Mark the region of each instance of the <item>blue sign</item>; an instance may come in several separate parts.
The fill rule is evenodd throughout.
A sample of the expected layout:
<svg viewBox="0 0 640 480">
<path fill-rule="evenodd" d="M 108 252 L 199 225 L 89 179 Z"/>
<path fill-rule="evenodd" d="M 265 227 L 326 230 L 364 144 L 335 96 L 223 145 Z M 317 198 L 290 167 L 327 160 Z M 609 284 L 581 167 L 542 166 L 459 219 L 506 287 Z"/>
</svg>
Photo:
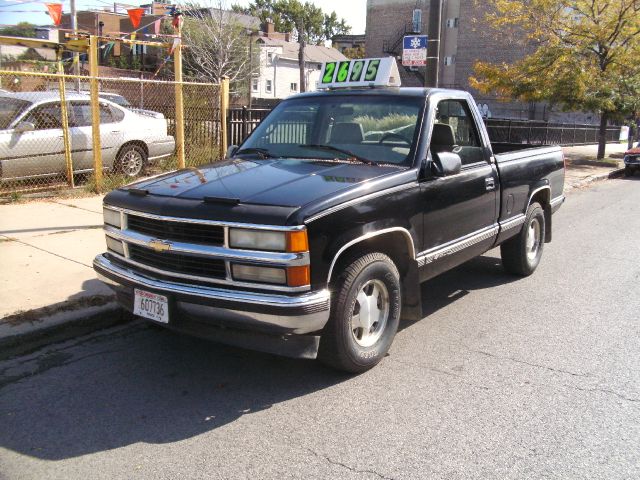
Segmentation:
<svg viewBox="0 0 640 480">
<path fill-rule="evenodd" d="M 405 66 L 417 67 L 426 65 L 427 55 L 427 49 L 428 37 L 425 35 L 409 35 L 403 37 L 403 46 L 402 65 Z"/>
<path fill-rule="evenodd" d="M 416 35 L 414 36 L 405 36 L 403 40 L 403 49 L 407 50 L 426 49 L 427 47 L 428 36 L 424 35 Z"/>
</svg>

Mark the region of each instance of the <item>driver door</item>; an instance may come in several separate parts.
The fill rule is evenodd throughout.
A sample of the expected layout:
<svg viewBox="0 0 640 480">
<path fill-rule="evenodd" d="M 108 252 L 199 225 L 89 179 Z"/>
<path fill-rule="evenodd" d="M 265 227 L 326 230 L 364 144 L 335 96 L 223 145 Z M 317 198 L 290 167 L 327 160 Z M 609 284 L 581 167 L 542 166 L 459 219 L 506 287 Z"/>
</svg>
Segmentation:
<svg viewBox="0 0 640 480">
<path fill-rule="evenodd" d="M 448 151 L 458 154 L 463 162 L 460 173 L 445 177 L 436 177 L 429 175 L 424 175 L 421 181 L 421 195 L 423 207 L 423 250 L 419 256 L 419 263 L 424 266 L 423 279 L 429 278 L 486 251 L 494 242 L 497 231 L 498 179 L 496 166 L 486 156 L 473 115 L 465 99 L 446 99 L 437 104 L 436 123 L 449 125 L 438 129 L 452 132 L 453 139 L 446 142 L 451 144 L 435 144 L 443 140 L 431 135 L 430 156 L 439 151 Z"/>
</svg>

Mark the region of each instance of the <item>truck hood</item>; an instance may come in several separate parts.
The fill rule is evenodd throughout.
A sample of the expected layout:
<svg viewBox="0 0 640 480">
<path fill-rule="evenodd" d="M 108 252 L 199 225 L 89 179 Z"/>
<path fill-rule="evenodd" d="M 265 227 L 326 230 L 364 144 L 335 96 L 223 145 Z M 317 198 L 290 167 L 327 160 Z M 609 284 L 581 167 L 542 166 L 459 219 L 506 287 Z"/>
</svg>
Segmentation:
<svg viewBox="0 0 640 480">
<path fill-rule="evenodd" d="M 381 176 L 405 170 L 407 167 L 389 166 L 375 166 L 343 161 L 296 159 L 254 160 L 234 159 L 204 166 L 184 169 L 173 173 L 135 183 L 123 188 L 131 193 L 167 197 L 178 199 L 207 201 L 213 203 L 250 204 L 289 207 L 300 207 Z"/>
</svg>

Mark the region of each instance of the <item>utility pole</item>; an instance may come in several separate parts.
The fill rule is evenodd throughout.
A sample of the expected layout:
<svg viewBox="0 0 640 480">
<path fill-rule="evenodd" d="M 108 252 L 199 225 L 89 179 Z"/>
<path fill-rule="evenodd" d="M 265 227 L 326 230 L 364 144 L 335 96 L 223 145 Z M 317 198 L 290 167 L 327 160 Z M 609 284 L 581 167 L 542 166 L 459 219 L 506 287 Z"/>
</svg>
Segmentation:
<svg viewBox="0 0 640 480">
<path fill-rule="evenodd" d="M 428 65 L 431 61 L 431 68 L 428 68 L 426 82 L 429 87 L 438 87 L 439 81 L 440 53 L 442 16 L 444 0 L 432 0 L 430 4 L 429 14 L 428 41 Z"/>
<path fill-rule="evenodd" d="M 77 21 L 76 0 L 70 0 L 71 26 L 72 34 L 75 38 L 78 28 Z M 79 53 L 74 51 L 73 56 L 73 75 L 79 78 L 80 72 Z M 80 79 L 75 77 L 76 90 L 80 93 Z"/>
<path fill-rule="evenodd" d="M 299 92 L 301 93 L 306 92 L 306 83 L 305 60 L 305 48 L 306 44 L 305 39 L 305 26 L 304 19 L 301 15 L 297 23 L 299 48 L 298 57 L 300 72 L 300 85 Z M 275 91 L 275 84 L 274 86 L 274 93 Z"/>
</svg>

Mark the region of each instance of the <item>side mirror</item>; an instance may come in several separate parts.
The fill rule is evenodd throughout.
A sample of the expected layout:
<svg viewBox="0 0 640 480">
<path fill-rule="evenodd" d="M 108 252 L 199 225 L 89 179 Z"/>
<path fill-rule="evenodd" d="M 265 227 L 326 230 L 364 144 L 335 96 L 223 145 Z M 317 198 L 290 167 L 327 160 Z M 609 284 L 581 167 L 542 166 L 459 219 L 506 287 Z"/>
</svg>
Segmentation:
<svg viewBox="0 0 640 480">
<path fill-rule="evenodd" d="M 15 132 L 20 133 L 22 133 L 35 130 L 35 125 L 31 122 L 20 122 L 15 128 Z"/>
<path fill-rule="evenodd" d="M 226 159 L 233 157 L 237 151 L 239 147 L 235 145 L 230 145 L 227 150 L 226 153 L 225 158 L 228 158 Z"/>
<path fill-rule="evenodd" d="M 433 154 L 433 159 L 431 163 L 432 169 L 432 173 L 437 176 L 444 177 L 454 175 L 460 173 L 462 165 L 461 159 L 459 155 L 451 152 L 440 152 Z"/>
</svg>

